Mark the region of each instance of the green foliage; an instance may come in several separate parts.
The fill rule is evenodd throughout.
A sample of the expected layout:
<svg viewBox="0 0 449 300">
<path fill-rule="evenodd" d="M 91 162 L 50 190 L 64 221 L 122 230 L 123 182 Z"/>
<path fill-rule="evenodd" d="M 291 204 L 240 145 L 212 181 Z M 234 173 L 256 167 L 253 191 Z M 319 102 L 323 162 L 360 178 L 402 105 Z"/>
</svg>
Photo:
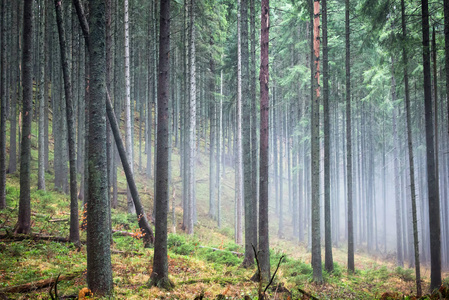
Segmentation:
<svg viewBox="0 0 449 300">
<path fill-rule="evenodd" d="M 187 241 L 185 236 L 174 234 L 169 234 L 168 237 L 167 246 L 170 251 L 176 254 L 181 255 L 191 255 L 195 250 L 195 245 L 189 241 Z"/>
<path fill-rule="evenodd" d="M 402 279 L 407 282 L 409 281 L 413 281 L 415 280 L 414 273 L 413 275 L 414 270 L 412 269 L 405 269 L 401 267 L 397 267 L 395 270 L 395 273 Z"/>
</svg>

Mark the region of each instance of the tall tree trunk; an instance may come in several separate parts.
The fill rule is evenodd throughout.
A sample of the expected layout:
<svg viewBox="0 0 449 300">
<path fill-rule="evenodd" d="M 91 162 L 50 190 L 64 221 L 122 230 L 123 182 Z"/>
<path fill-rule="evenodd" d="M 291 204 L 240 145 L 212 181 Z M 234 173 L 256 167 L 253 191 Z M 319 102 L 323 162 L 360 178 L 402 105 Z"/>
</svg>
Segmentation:
<svg viewBox="0 0 449 300">
<path fill-rule="evenodd" d="M 209 162 L 210 166 L 209 171 L 209 217 L 215 219 L 216 215 L 216 175 L 217 177 L 216 168 L 216 116 L 215 93 L 215 63 L 213 57 L 209 61 L 210 78 L 209 79 L 209 98 L 210 104 L 209 108 L 210 122 L 210 139 Z M 210 44 L 211 48 L 214 44 L 213 39 L 211 37 Z"/>
<path fill-rule="evenodd" d="M 125 53 L 125 137 L 127 154 L 131 169 L 132 173 L 134 169 L 132 164 L 134 164 L 133 157 L 132 120 L 133 116 L 131 114 L 131 106 L 130 83 L 130 64 L 129 43 L 130 45 L 129 36 L 129 18 L 128 14 L 129 6 L 128 0 L 124 0 L 124 15 L 125 39 L 124 43 Z M 130 192 L 128 187 L 127 199 L 128 213 L 135 213 L 135 209 Z"/>
<path fill-rule="evenodd" d="M 1 31 L 0 35 L 1 41 L 1 64 L 0 95 L 1 106 L 0 117 L 0 209 L 6 208 L 6 121 L 7 117 L 6 110 L 7 103 L 6 94 L 6 0 L 1 0 Z"/>
<path fill-rule="evenodd" d="M 324 118 L 324 188 L 325 222 L 325 269 L 330 273 L 333 269 L 332 244 L 331 222 L 330 191 L 330 136 L 330 118 L 329 95 L 328 77 L 329 77 L 328 49 L 327 16 L 327 0 L 322 0 L 322 14 L 323 22 L 322 26 L 323 34 L 323 96 Z"/>
<path fill-rule="evenodd" d="M 269 174 L 268 155 L 269 133 L 269 91 L 268 87 L 269 75 L 269 58 L 268 54 L 269 46 L 269 0 L 261 0 L 261 39 L 260 43 L 261 55 L 261 60 L 259 77 L 260 87 L 260 169 L 259 216 L 259 259 L 261 274 L 259 274 L 261 280 L 267 283 L 270 277 L 269 235 L 268 226 L 268 190 Z"/>
<path fill-rule="evenodd" d="M 346 131 L 346 148 L 347 184 L 347 212 L 348 250 L 348 269 L 351 273 L 355 271 L 354 264 L 354 234 L 353 213 L 353 209 L 352 164 L 352 151 L 351 128 L 351 89 L 350 82 L 351 78 L 350 71 L 350 30 L 349 7 L 349 0 L 345 0 L 345 35 L 346 51 L 345 58 L 346 80 Z"/>
<path fill-rule="evenodd" d="M 429 203 L 429 218 L 431 254 L 431 282 L 430 286 L 431 290 L 437 289 L 441 284 L 441 243 L 440 220 L 440 213 L 439 194 L 435 161 L 435 152 L 433 120 L 431 89 L 430 51 L 429 40 L 429 23 L 428 0 L 421 0 L 422 12 L 422 28 L 423 50 L 424 95 L 425 120 L 426 136 L 426 144 L 427 148 L 426 152 L 427 168 L 428 201 Z"/>
<path fill-rule="evenodd" d="M 242 153 L 242 69 L 242 57 L 241 53 L 242 49 L 241 38 L 241 29 L 242 25 L 241 18 L 241 0 L 239 0 L 238 3 L 237 40 L 237 92 L 236 115 L 236 125 L 237 123 L 236 140 L 237 144 L 235 158 L 235 189 L 236 197 L 235 202 L 236 208 L 235 241 L 238 245 L 242 243 L 242 214 L 243 204 L 242 206 L 243 198 L 243 176 Z"/>
<path fill-rule="evenodd" d="M 168 182 L 169 172 L 169 108 L 170 86 L 169 78 L 170 74 L 170 62 L 169 58 L 170 46 L 170 0 L 161 0 L 160 5 L 160 27 L 158 81 L 158 103 L 157 148 L 156 175 L 157 181 L 155 194 L 156 208 L 155 251 L 154 249 L 153 270 L 151 277 L 151 285 L 170 289 L 174 284 L 169 280 L 168 275 L 167 238 L 167 222 L 169 190 Z"/>
<path fill-rule="evenodd" d="M 32 110 L 33 89 L 32 78 L 32 59 L 33 55 L 32 51 L 33 27 L 33 0 L 24 0 L 23 47 L 22 68 L 23 88 L 23 102 L 22 125 L 22 139 L 21 146 L 20 169 L 20 188 L 19 209 L 18 222 L 16 230 L 16 233 L 30 233 L 31 221 L 30 217 L 31 213 L 30 200 L 30 171 L 31 149 L 31 132 Z"/>
<path fill-rule="evenodd" d="M 255 0 L 250 0 L 250 4 L 251 42 L 250 50 L 251 54 L 250 73 L 250 84 L 251 106 L 251 160 L 252 168 L 251 166 L 252 194 L 252 214 L 253 218 L 252 233 L 251 232 L 252 239 L 251 243 L 257 246 L 257 227 L 258 205 L 258 168 L 257 164 L 258 160 L 257 133 L 257 115 L 256 92 L 256 27 L 255 18 L 256 14 L 255 9 Z"/>
<path fill-rule="evenodd" d="M 90 0 L 89 5 L 89 26 L 92 31 L 86 31 L 85 35 L 89 35 L 90 73 L 89 115 L 88 168 L 89 175 L 88 180 L 87 223 L 87 281 L 89 289 L 97 296 L 107 296 L 111 295 L 113 287 L 110 248 L 109 203 L 107 190 L 108 186 L 106 148 L 106 110 L 105 103 L 106 95 L 105 91 L 106 83 L 105 30 L 106 24 L 104 2 L 99 0 Z"/>
<path fill-rule="evenodd" d="M 321 248 L 320 217 L 320 147 L 319 128 L 320 118 L 319 114 L 320 100 L 320 85 L 319 81 L 320 73 L 320 0 L 313 0 L 313 52 L 314 52 L 312 60 L 313 64 L 314 79 L 312 83 L 313 87 L 312 103 L 311 108 L 311 169 L 312 173 L 311 182 L 312 200 L 311 198 L 312 208 L 311 212 L 312 220 L 312 257 L 313 279 L 315 283 L 322 283 Z"/>
<path fill-rule="evenodd" d="M 44 108 L 46 104 L 44 95 L 45 83 L 45 46 L 45 16 L 46 12 L 45 8 L 46 6 L 45 1 L 40 1 L 40 9 L 39 38 L 39 96 L 38 94 L 39 102 L 39 115 L 38 124 L 39 124 L 38 137 L 38 189 L 45 190 L 45 143 L 44 139 L 45 133 L 45 119 Z"/>
<path fill-rule="evenodd" d="M 414 165 L 414 157 L 412 135 L 412 125 L 411 120 L 410 99 L 409 85 L 408 70 L 408 58 L 406 50 L 405 43 L 407 36 L 405 13 L 405 1 L 401 0 L 401 14 L 402 36 L 402 56 L 404 68 L 405 103 L 407 127 L 407 139 L 408 143 L 409 165 L 410 187 L 412 210 L 413 236 L 414 242 L 414 257 L 417 293 L 417 297 L 421 297 L 422 294 L 420 268 L 419 245 L 418 234 L 416 200 L 415 182 Z"/>
<path fill-rule="evenodd" d="M 253 171 L 252 166 L 251 137 L 251 107 L 249 62 L 248 41 L 248 0 L 241 0 L 241 5 L 240 9 L 241 13 L 241 57 L 242 69 L 241 73 L 242 77 L 242 95 L 245 95 L 242 99 L 242 120 L 246 120 L 246 122 L 242 122 L 242 134 L 243 176 L 243 191 L 245 222 L 245 256 L 243 264 L 245 266 L 252 266 L 254 263 L 254 252 L 251 245 L 255 245 L 253 228 L 256 224 L 254 218 L 252 176 Z"/>
<path fill-rule="evenodd" d="M 446 98 L 449 98 L 449 0 L 444 0 L 444 26 L 445 48 L 445 68 L 446 94 Z M 449 103 L 448 106 L 447 116 L 449 119 Z M 448 125 L 447 132 L 449 136 L 449 120 L 448 122 Z"/>
<path fill-rule="evenodd" d="M 195 21 L 194 0 L 188 0 L 189 2 L 189 55 L 188 59 L 189 59 L 190 96 L 189 107 L 189 143 L 188 172 L 188 219 L 187 230 L 188 234 L 193 234 L 194 229 L 195 203 L 195 172 L 196 150 L 196 72 L 195 28 Z"/>
<path fill-rule="evenodd" d="M 79 230 L 78 211 L 77 192 L 76 169 L 75 123 L 73 111 L 72 88 L 71 73 L 69 69 L 69 65 L 66 46 L 66 39 L 62 13 L 61 0 L 55 0 L 56 15 L 59 35 L 61 59 L 61 63 L 63 71 L 65 96 L 66 102 L 66 112 L 68 135 L 69 156 L 70 174 L 70 233 L 69 240 L 75 244 L 79 244 Z"/>
</svg>

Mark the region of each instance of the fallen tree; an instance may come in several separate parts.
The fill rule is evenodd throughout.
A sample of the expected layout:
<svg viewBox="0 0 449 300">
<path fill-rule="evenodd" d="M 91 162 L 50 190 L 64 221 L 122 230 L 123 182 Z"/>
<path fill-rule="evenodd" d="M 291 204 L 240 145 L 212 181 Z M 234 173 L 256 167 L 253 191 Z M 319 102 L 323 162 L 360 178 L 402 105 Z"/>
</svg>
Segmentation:
<svg viewBox="0 0 449 300">
<path fill-rule="evenodd" d="M 24 284 L 13 286 L 8 287 L 0 289 L 0 294 L 3 293 L 24 293 L 44 288 L 48 287 L 52 285 L 57 281 L 55 280 L 61 281 L 65 281 L 73 279 L 81 275 L 83 271 L 78 271 L 73 273 L 59 276 L 59 278 L 53 278 L 41 280 Z"/>
</svg>

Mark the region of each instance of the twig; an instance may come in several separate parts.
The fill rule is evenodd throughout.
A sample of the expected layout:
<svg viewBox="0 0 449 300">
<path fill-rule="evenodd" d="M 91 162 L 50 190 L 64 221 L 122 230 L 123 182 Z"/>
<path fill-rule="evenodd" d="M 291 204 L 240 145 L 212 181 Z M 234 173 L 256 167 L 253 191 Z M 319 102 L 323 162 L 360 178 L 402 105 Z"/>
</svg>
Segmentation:
<svg viewBox="0 0 449 300">
<path fill-rule="evenodd" d="M 311 294 L 305 291 L 300 288 L 297 288 L 299 289 L 297 290 L 306 296 L 313 300 L 320 300 L 317 298 Z"/>
<path fill-rule="evenodd" d="M 264 291 L 265 294 L 266 291 L 273 281 L 276 274 L 280 266 L 282 259 L 286 256 L 282 255 L 279 261 L 276 269 L 272 277 L 271 278 L 270 282 L 269 282 Z"/>
<path fill-rule="evenodd" d="M 258 295 L 259 299 L 263 299 L 262 288 L 262 276 L 259 262 L 258 257 L 258 252 L 256 250 L 254 245 L 252 243 L 252 247 L 255 255 L 256 263 L 258 270 L 259 278 L 258 291 Z"/>
</svg>

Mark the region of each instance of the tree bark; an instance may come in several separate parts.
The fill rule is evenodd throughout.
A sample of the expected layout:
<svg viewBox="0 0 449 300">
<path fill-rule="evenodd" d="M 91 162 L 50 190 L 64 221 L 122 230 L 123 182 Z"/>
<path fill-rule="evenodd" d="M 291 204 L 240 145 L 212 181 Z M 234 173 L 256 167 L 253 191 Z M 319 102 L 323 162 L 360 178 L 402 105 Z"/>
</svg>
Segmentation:
<svg viewBox="0 0 449 300">
<path fill-rule="evenodd" d="M 429 203 L 429 216 L 431 259 L 431 280 L 430 289 L 433 290 L 439 288 L 441 284 L 441 243 L 440 220 L 440 214 L 439 193 L 437 179 L 435 160 L 435 148 L 434 139 L 432 103 L 431 90 L 430 50 L 429 41 L 429 23 L 428 0 L 421 0 L 422 14 L 422 28 L 423 50 L 424 95 L 425 120 L 426 136 L 426 144 L 427 148 L 426 152 L 427 168 L 428 201 Z"/>
<path fill-rule="evenodd" d="M 1 108 L 0 115 L 0 209 L 6 208 L 6 117 L 7 119 L 6 110 L 7 103 L 6 94 L 6 0 L 1 0 L 1 31 L 0 35 L 1 41 L 1 70 L 0 93 Z"/>
<path fill-rule="evenodd" d="M 44 190 L 46 189 L 45 182 L 45 139 L 44 141 L 45 133 L 45 104 L 44 90 L 46 86 L 45 83 L 45 40 L 46 6 L 45 1 L 40 1 L 40 12 L 39 35 L 38 39 L 39 41 L 39 90 L 39 116 L 38 123 L 39 125 L 38 136 L 38 189 Z"/>
<path fill-rule="evenodd" d="M 33 55 L 32 51 L 33 27 L 33 0 L 24 0 L 24 7 L 23 40 L 22 70 L 23 86 L 22 140 L 21 145 L 20 170 L 20 187 L 19 210 L 18 222 L 16 230 L 16 233 L 20 233 L 29 234 L 31 227 L 31 221 L 30 216 L 31 212 L 30 201 L 30 171 L 31 149 L 31 132 L 32 110 L 33 91 L 32 76 L 32 59 Z"/>
<path fill-rule="evenodd" d="M 412 214 L 414 249 L 414 256 L 415 270 L 417 293 L 417 298 L 422 296 L 421 280 L 420 269 L 419 246 L 418 234 L 417 219 L 416 196 L 415 185 L 414 162 L 414 157 L 412 135 L 412 127 L 411 118 L 410 99 L 408 70 L 408 58 L 405 43 L 407 36 L 405 13 L 405 0 L 401 0 L 401 14 L 402 36 L 402 56 L 404 68 L 405 103 L 407 127 L 407 139 L 408 143 L 409 165 L 410 187 L 412 210 Z"/>
<path fill-rule="evenodd" d="M 347 208 L 348 252 L 348 269 L 351 273 L 355 271 L 354 264 L 354 236 L 353 213 L 353 189 L 352 185 L 353 181 L 352 176 L 352 152 L 351 129 L 351 87 L 350 82 L 351 78 L 350 71 L 350 30 L 349 7 L 349 0 L 345 0 L 345 37 L 346 49 L 345 58 L 346 80 L 346 96 L 345 94 L 346 102 L 346 150 L 347 158 L 346 156 L 347 176 Z"/>
<path fill-rule="evenodd" d="M 319 131 L 320 118 L 319 114 L 320 100 L 320 84 L 319 80 L 320 76 L 320 6 L 320 0 L 313 0 L 313 52 L 312 65 L 314 76 L 313 83 L 312 81 L 313 91 L 311 109 L 311 173 L 312 171 L 311 184 L 312 197 L 311 201 L 312 233 L 312 258 L 313 278 L 314 282 L 320 284 L 323 282 L 321 260 L 321 244 L 320 221 L 320 142 Z"/>
<path fill-rule="evenodd" d="M 328 77 L 329 77 L 328 47 L 327 16 L 327 0 L 322 0 L 322 17 L 323 21 L 322 25 L 323 37 L 323 96 L 324 118 L 324 188 L 325 222 L 325 267 L 326 271 L 331 272 L 333 269 L 332 244 L 331 220 L 330 189 L 330 118 L 329 95 Z"/>
<path fill-rule="evenodd" d="M 269 58 L 268 54 L 269 46 L 269 0 L 261 0 L 261 39 L 260 43 L 261 55 L 261 60 L 259 77 L 260 87 L 260 169 L 259 220 L 259 259 L 261 274 L 259 274 L 260 280 L 267 283 L 270 279 L 270 265 L 269 246 L 268 215 L 268 193 L 269 171 L 268 147 L 269 143 L 269 91 L 268 87 L 269 75 Z"/>
<path fill-rule="evenodd" d="M 108 194 L 106 146 L 106 110 L 105 106 L 106 92 L 106 82 L 105 31 L 105 7 L 102 0 L 90 0 L 89 5 L 89 25 L 91 32 L 86 35 L 89 39 L 90 84 L 89 119 L 88 162 L 88 190 L 87 213 L 87 283 L 92 292 L 99 297 L 111 295 L 113 288 L 110 243 L 109 208 Z"/>
<path fill-rule="evenodd" d="M 169 124 L 170 68 L 170 62 L 169 58 L 170 50 L 170 0 L 161 0 L 160 5 L 160 28 L 159 51 L 158 84 L 158 110 L 157 141 L 156 180 L 157 180 L 155 193 L 156 209 L 156 213 L 155 246 L 153 264 L 153 271 L 151 275 L 151 285 L 169 289 L 173 287 L 173 283 L 169 280 L 168 275 L 167 238 L 167 221 L 169 193 L 169 187 L 168 183 L 169 179 Z"/>
<path fill-rule="evenodd" d="M 66 113 L 68 133 L 70 180 L 70 235 L 69 240 L 76 244 L 79 244 L 79 232 L 78 209 L 77 192 L 76 169 L 75 123 L 73 111 L 72 86 L 71 75 L 69 68 L 68 58 L 67 54 L 65 32 L 62 13 L 61 0 L 55 0 L 56 15 L 59 35 L 61 59 L 61 63 L 63 71 L 64 85 L 66 104 Z"/>
</svg>

